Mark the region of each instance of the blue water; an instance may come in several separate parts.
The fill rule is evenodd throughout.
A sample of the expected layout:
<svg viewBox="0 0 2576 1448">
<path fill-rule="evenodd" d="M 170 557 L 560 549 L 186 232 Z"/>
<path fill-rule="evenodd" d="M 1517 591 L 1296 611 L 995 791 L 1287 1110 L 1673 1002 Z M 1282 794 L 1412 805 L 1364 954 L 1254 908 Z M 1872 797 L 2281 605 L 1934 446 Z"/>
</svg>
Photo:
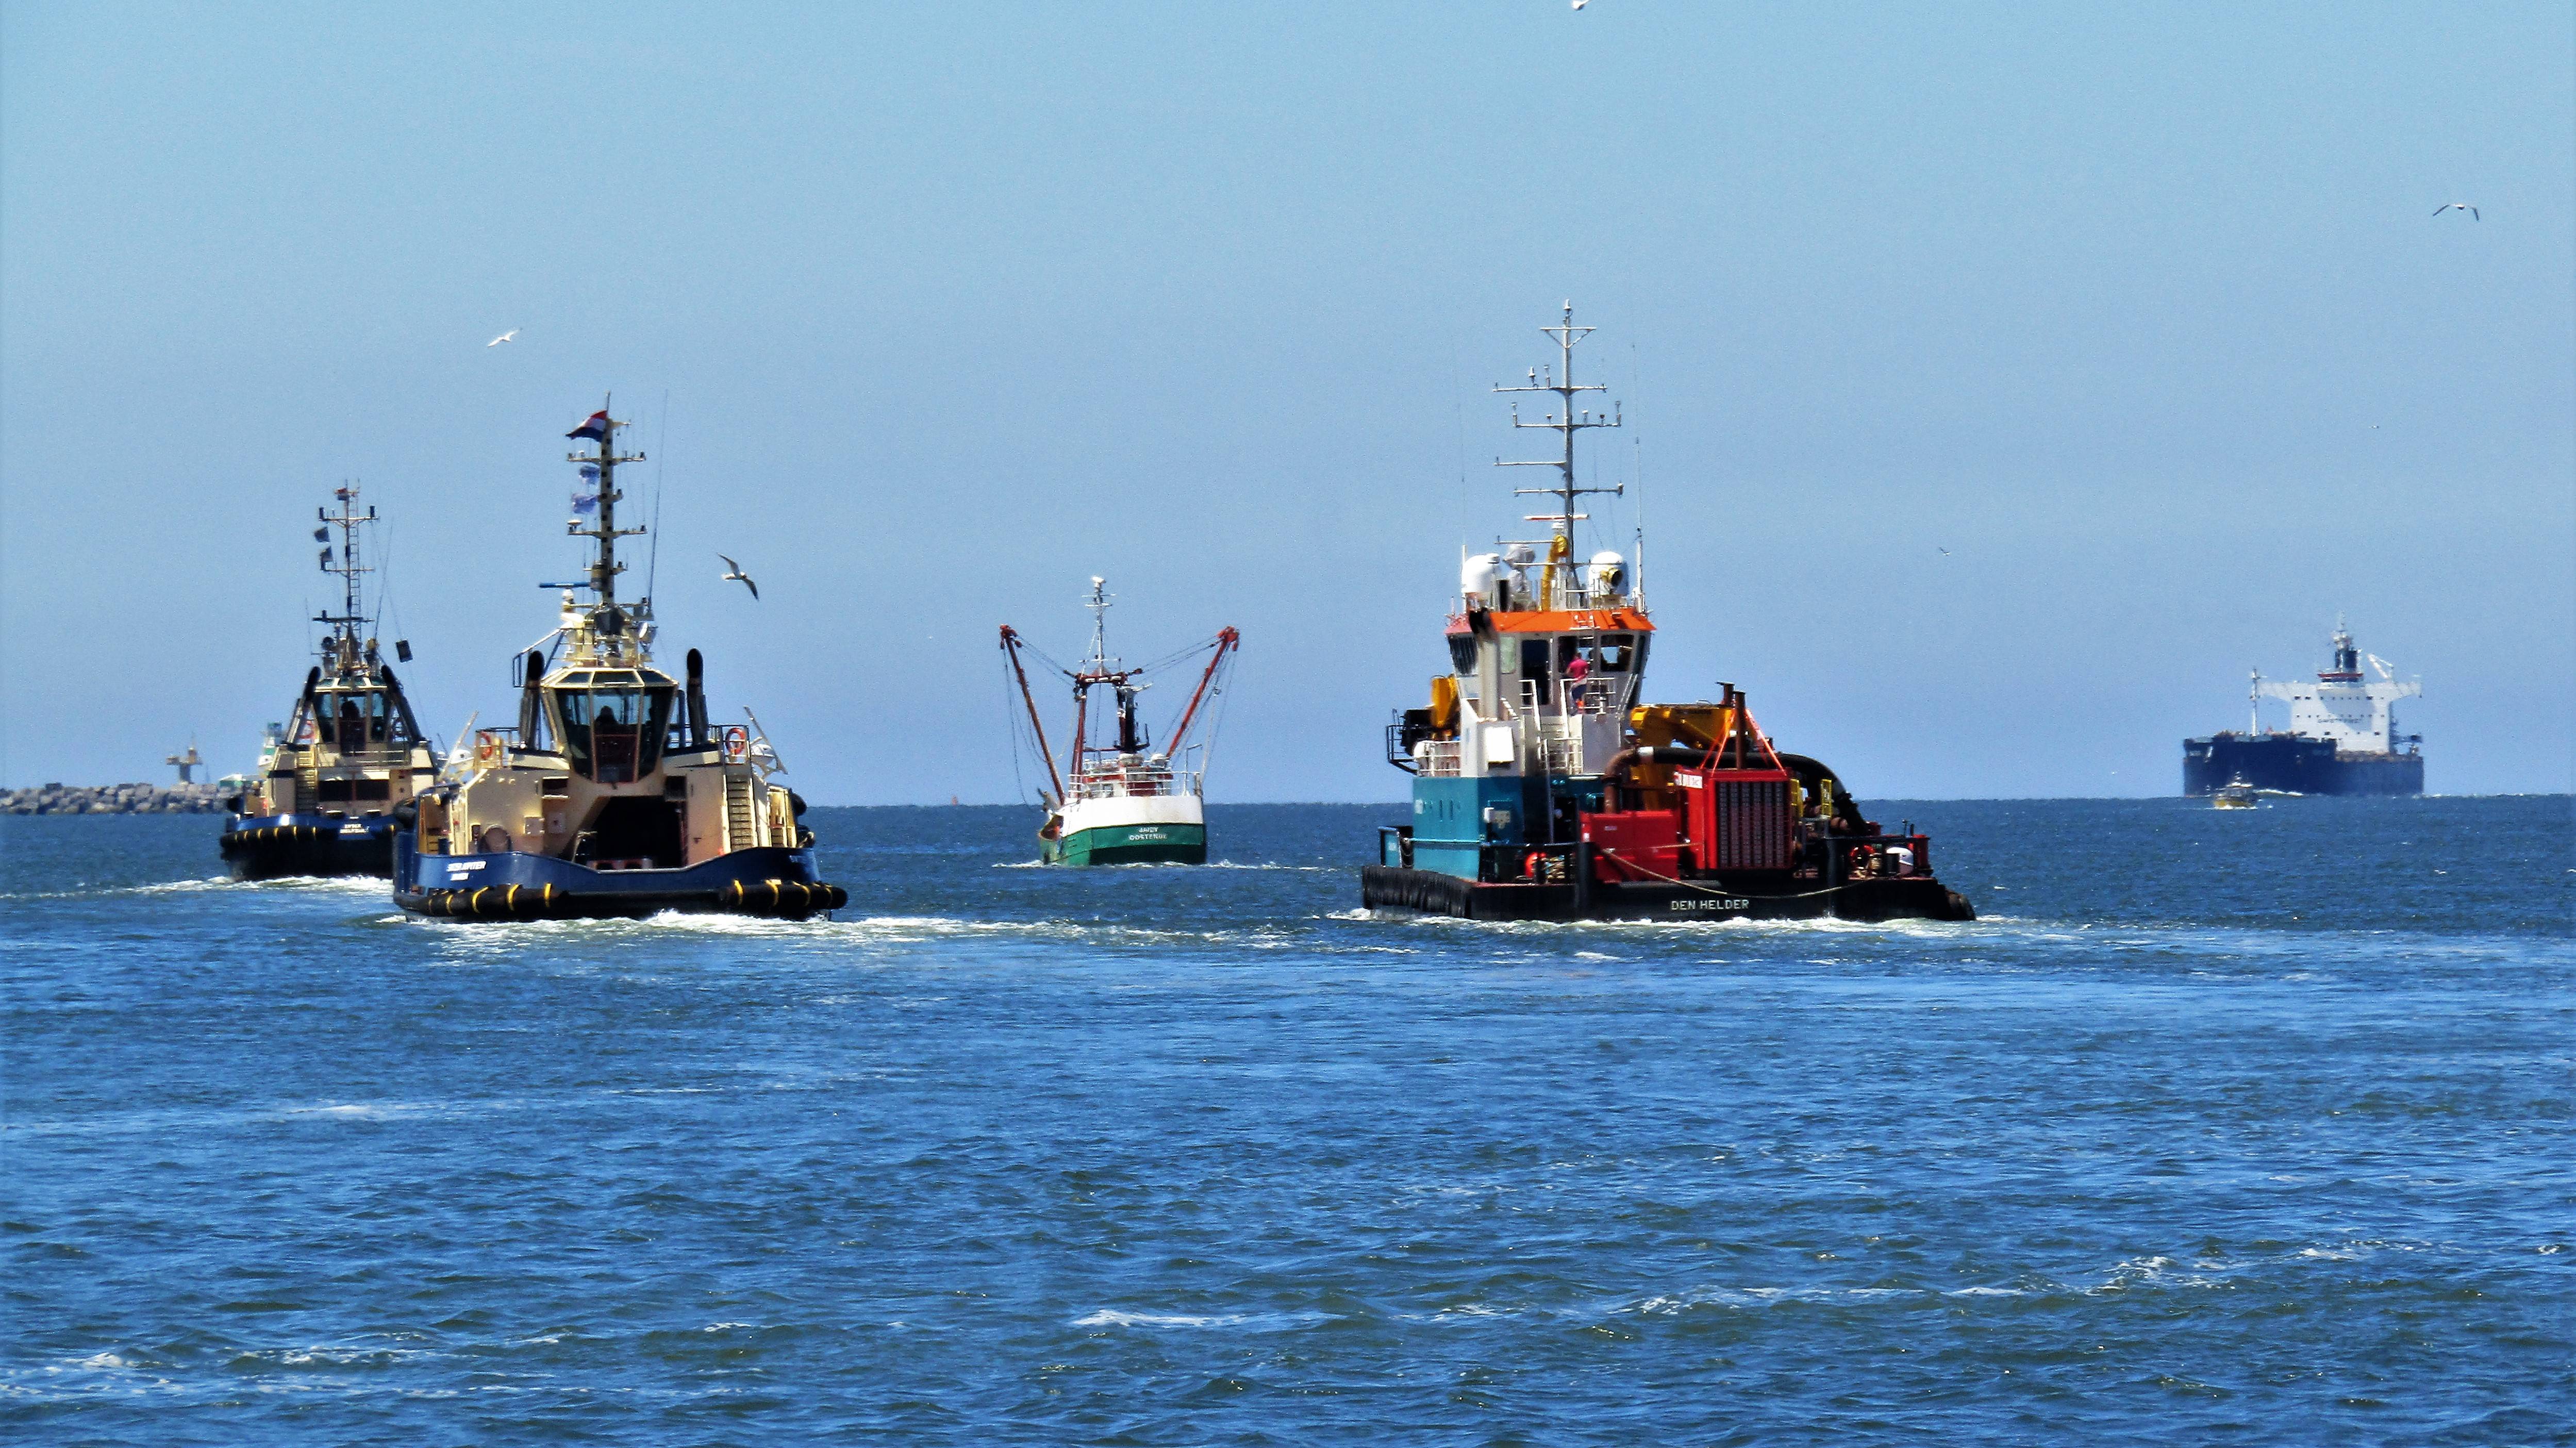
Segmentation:
<svg viewBox="0 0 2576 1448">
<path fill-rule="evenodd" d="M 1366 918 L 1351 870 L 1393 808 L 1246 806 L 1211 811 L 1220 869 L 1035 870 L 1025 810 L 818 810 L 824 861 L 861 903 L 830 925 L 696 919 L 502 926 L 404 921 L 375 884 L 213 882 L 215 818 L 13 818 L 0 825 L 0 966 L 7 982 L 0 1425 L 21 1442 L 116 1443 L 2523 1443 L 2576 1440 L 2575 823 L 2563 799 L 2279 801 L 2234 815 L 2181 801 L 1880 804 L 1933 830 L 1942 872 L 1987 914 L 1975 924 L 1508 926 Z"/>
</svg>

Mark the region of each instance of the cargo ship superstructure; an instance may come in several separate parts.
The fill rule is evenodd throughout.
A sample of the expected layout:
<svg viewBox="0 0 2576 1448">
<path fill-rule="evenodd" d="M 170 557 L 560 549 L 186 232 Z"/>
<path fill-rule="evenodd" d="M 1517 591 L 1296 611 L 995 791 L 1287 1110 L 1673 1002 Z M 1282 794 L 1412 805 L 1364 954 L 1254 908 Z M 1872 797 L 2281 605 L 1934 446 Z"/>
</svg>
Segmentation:
<svg viewBox="0 0 2576 1448">
<path fill-rule="evenodd" d="M 1010 625 L 1002 625 L 999 634 L 1051 787 L 1041 800 L 1048 812 L 1038 831 L 1040 860 L 1051 865 L 1202 864 L 1207 859 L 1203 747 L 1190 742 L 1191 729 L 1211 701 L 1221 695 L 1225 670 L 1240 642 L 1235 628 L 1223 628 L 1212 640 L 1147 666 L 1129 667 L 1108 652 L 1104 622 L 1112 599 L 1097 575 L 1083 605 L 1094 614 L 1090 654 L 1078 667 L 1064 668 L 1032 650 Z M 1138 712 L 1148 673 L 1193 658 L 1203 649 L 1209 654 L 1204 668 L 1176 723 L 1158 748 Z M 1056 668 L 1071 684 L 1074 706 L 1072 741 L 1065 768 L 1059 772 L 1046 743 L 1043 721 L 1021 656 L 1024 650 Z M 1091 699 L 1095 689 L 1109 692 L 1114 709 L 1101 736 L 1093 736 Z"/>
<path fill-rule="evenodd" d="M 595 544 L 586 582 L 563 591 L 558 626 L 521 656 L 518 723 L 513 727 L 467 728 L 432 786 L 406 809 L 395 857 L 395 900 L 413 913 L 464 919 L 527 919 L 707 911 L 800 918 L 846 904 L 847 892 L 818 878 L 801 800 L 773 779 L 785 768 L 748 709 L 744 725 L 716 725 L 709 717 L 702 655 L 690 649 L 684 681 L 654 666 L 652 599 L 619 600 L 616 540 L 645 532 L 617 525 L 617 468 L 643 459 L 617 453 L 618 422 L 604 408 L 566 436 L 596 442 L 596 453 L 570 455 L 588 482 L 576 509 L 595 508 L 590 528 L 575 516 L 566 530 Z"/>
<path fill-rule="evenodd" d="M 2360 796 L 2418 796 L 2423 790 L 2422 736 L 2400 733 L 2392 711 L 2395 700 L 2421 696 L 2420 680 L 2398 678 L 2391 664 L 2358 650 L 2340 617 L 2331 641 L 2331 664 L 2316 674 L 2316 682 L 2265 680 L 2257 670 L 2249 683 L 2249 729 L 2184 740 L 2183 791 L 2186 796 L 2209 796 L 2240 780 L 2259 792 Z M 2265 697 L 2290 704 L 2290 727 L 2285 731 L 2268 730 L 2261 723 L 2259 705 Z M 2377 678 L 2363 674 L 2365 660 Z"/>
<path fill-rule="evenodd" d="M 370 619 L 363 611 L 361 578 L 374 570 L 362 561 L 362 531 L 377 520 L 372 504 L 361 511 L 358 484 L 335 489 L 336 512 L 317 508 L 319 566 L 343 583 L 338 613 L 325 609 L 313 619 L 325 627 L 318 653 L 286 722 L 266 729 L 257 769 L 222 801 L 230 814 L 218 847 L 232 877 L 244 879 L 392 874 L 395 812 L 428 785 L 437 768 L 435 750 L 421 731 L 393 669 L 381 657 Z M 409 647 L 398 643 L 396 652 L 407 662 Z"/>
<path fill-rule="evenodd" d="M 1969 903 L 1934 877 L 1928 837 L 1868 821 L 1836 773 L 1815 759 L 1777 749 L 1753 718 L 1742 691 L 1723 684 L 1717 701 L 1645 703 L 1641 681 L 1656 633 L 1633 561 L 1607 549 L 1577 559 L 1573 539 L 1583 497 L 1622 490 L 1578 486 L 1574 444 L 1583 431 L 1622 426 L 1621 410 L 1577 409 L 1580 395 L 1605 388 L 1574 381 L 1575 345 L 1593 329 L 1574 325 L 1570 302 L 1554 327 L 1557 361 L 1496 392 L 1553 394 L 1556 411 L 1513 426 L 1559 433 L 1557 457 L 1499 465 L 1555 468 L 1555 486 L 1517 492 L 1552 499 L 1555 511 L 1525 516 L 1547 534 L 1465 557 L 1445 634 L 1450 670 L 1432 679 L 1427 707 L 1401 710 L 1387 731 L 1387 761 L 1412 775 L 1412 823 L 1382 830 L 1377 862 L 1361 870 L 1364 905 L 1482 919 L 1729 918 L 1973 919 Z"/>
</svg>

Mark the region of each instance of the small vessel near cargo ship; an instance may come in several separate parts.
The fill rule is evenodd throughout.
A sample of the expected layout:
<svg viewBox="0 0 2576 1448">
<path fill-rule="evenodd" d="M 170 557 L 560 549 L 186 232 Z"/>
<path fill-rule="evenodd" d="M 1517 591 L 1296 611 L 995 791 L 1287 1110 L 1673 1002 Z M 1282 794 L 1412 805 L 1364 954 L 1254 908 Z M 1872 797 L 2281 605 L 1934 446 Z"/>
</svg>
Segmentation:
<svg viewBox="0 0 2576 1448">
<path fill-rule="evenodd" d="M 1486 920 L 1741 918 L 1974 919 L 1970 903 L 1933 876 L 1929 838 L 1909 829 L 1891 835 L 1864 817 L 1838 775 L 1815 759 L 1777 749 L 1731 684 L 1716 702 L 1645 704 L 1641 679 L 1656 633 L 1632 562 L 1607 549 L 1578 561 L 1572 545 L 1580 498 L 1621 489 L 1578 486 L 1574 442 L 1583 431 L 1623 425 L 1621 413 L 1576 409 L 1579 394 L 1606 389 L 1574 381 L 1574 347 L 1594 329 L 1573 324 L 1570 302 L 1548 333 L 1560 349 L 1555 364 L 1497 392 L 1554 394 L 1556 412 L 1514 427 L 1559 432 L 1559 456 L 1520 464 L 1558 469 L 1554 486 L 1517 492 L 1554 499 L 1555 511 L 1525 517 L 1549 525 L 1548 535 L 1463 559 L 1457 606 L 1445 628 L 1451 671 L 1432 680 L 1428 707 L 1400 710 L 1387 731 L 1387 761 L 1412 775 L 1413 823 L 1382 829 L 1377 862 L 1361 869 L 1363 905 Z"/>
<path fill-rule="evenodd" d="M 1113 600 L 1097 575 L 1084 602 L 1094 620 L 1090 654 L 1077 668 L 1066 668 L 1038 653 L 1007 623 L 1000 628 L 1000 643 L 1020 693 L 1038 757 L 1044 762 L 1051 788 L 1041 794 L 1047 814 L 1038 831 L 1041 863 L 1072 865 L 1141 864 L 1205 864 L 1208 850 L 1204 813 L 1205 746 L 1189 743 L 1193 725 L 1223 690 L 1223 674 L 1240 642 L 1236 629 L 1226 626 L 1211 640 L 1146 666 L 1129 667 L 1106 651 L 1105 615 Z M 1189 700 L 1158 749 L 1139 715 L 1139 696 L 1150 687 L 1146 674 L 1194 658 L 1203 648 L 1210 655 Z M 1073 734 L 1066 767 L 1059 771 L 1047 744 L 1043 721 L 1022 660 L 1025 651 L 1068 679 L 1074 696 Z M 1113 734 L 1091 737 L 1090 695 L 1094 689 L 1107 689 L 1114 703 Z"/>
<path fill-rule="evenodd" d="M 267 729 L 257 770 L 222 800 L 230 814 L 218 848 L 232 878 L 251 880 L 311 876 L 391 875 L 396 814 L 436 772 L 437 760 L 391 667 L 381 657 L 362 595 L 361 531 L 377 520 L 373 505 L 360 513 L 357 483 L 335 489 L 336 512 L 317 508 L 320 569 L 342 577 L 341 610 L 314 616 L 327 629 L 287 722 Z M 175 757 L 185 781 L 195 750 L 185 762 Z M 408 663 L 408 644 L 396 642 L 398 658 Z"/>
<path fill-rule="evenodd" d="M 566 436 L 596 442 L 596 453 L 569 455 L 582 469 L 594 526 L 570 519 L 566 533 L 594 540 L 586 582 L 563 592 L 558 626 L 523 654 L 518 724 L 507 728 L 468 729 L 433 782 L 401 810 L 394 862 L 395 901 L 414 914 L 471 920 L 645 915 L 664 911 L 723 912 L 797 919 L 846 905 L 848 892 L 817 877 L 802 801 L 772 778 L 786 769 L 747 708 L 747 725 L 715 725 L 709 718 L 702 655 L 690 649 L 684 682 L 655 667 L 651 650 L 655 627 L 650 596 L 620 604 L 616 541 L 646 531 L 616 526 L 617 467 L 643 459 L 617 453 L 618 422 L 605 407 Z"/>
</svg>

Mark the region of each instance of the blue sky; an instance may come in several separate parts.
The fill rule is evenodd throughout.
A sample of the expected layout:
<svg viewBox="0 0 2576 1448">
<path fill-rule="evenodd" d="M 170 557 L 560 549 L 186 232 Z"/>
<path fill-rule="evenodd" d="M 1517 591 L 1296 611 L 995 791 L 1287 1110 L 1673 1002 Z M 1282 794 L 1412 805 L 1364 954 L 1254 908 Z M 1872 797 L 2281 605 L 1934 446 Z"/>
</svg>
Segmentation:
<svg viewBox="0 0 2576 1448">
<path fill-rule="evenodd" d="M 1533 0 L 1453 6 L 307 7 L 8 6 L 0 31 L 0 781 L 139 779 L 191 735 L 224 768 L 243 768 L 309 662 L 310 509 L 352 477 L 390 519 L 390 614 L 421 655 L 407 682 L 434 731 L 509 711 L 508 656 L 552 622 L 536 582 L 566 567 L 564 431 L 613 389 L 664 487 L 658 597 L 666 650 L 705 649 L 719 710 L 757 709 L 811 799 L 839 804 L 1012 798 L 996 624 L 1074 654 L 1085 579 L 1111 577 L 1114 639 L 1145 658 L 1235 623 L 1246 639 L 1211 791 L 1229 799 L 1399 798 L 1377 734 L 1435 670 L 1459 545 L 1512 529 L 1523 449 L 1492 386 L 1545 359 L 1540 327 L 1570 297 L 1632 426 L 1588 454 L 1632 495 L 1598 511 L 1613 545 L 1645 518 L 1660 698 L 1742 685 L 1770 732 L 1881 798 L 2172 793 L 2181 738 L 2240 721 L 2246 669 L 2314 670 L 2339 610 L 2364 646 L 2422 678 L 2429 788 L 2455 793 L 2568 789 L 2576 734 L 2576 33 L 2566 6 L 1759 7 Z M 761 579 L 760 602 L 718 579 L 720 549 Z"/>
</svg>

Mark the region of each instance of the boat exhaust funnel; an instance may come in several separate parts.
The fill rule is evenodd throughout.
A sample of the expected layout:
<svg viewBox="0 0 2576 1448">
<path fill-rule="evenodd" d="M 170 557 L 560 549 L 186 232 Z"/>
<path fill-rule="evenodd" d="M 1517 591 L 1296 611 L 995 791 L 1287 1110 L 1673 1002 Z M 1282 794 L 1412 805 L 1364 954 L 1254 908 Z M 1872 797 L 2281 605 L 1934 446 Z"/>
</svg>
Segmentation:
<svg viewBox="0 0 2576 1448">
<path fill-rule="evenodd" d="M 706 747 L 709 735 L 708 712 L 704 690 L 703 659 L 700 651 L 692 647 L 686 655 L 686 696 L 687 722 L 691 747 L 696 750 Z"/>
</svg>

